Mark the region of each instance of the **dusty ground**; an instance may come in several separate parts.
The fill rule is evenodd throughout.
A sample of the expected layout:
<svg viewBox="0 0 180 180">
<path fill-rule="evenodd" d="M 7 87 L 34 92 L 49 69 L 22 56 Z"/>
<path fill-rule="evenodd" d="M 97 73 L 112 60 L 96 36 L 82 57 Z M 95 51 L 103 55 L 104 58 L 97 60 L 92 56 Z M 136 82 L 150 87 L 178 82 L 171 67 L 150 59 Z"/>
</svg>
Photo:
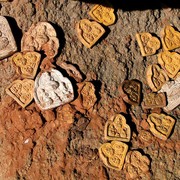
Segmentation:
<svg viewBox="0 0 180 180">
<path fill-rule="evenodd" d="M 132 137 L 129 145 L 129 149 L 138 149 L 149 157 L 151 161 L 151 179 L 158 180 L 176 180 L 180 178 L 180 131 L 178 131 L 180 124 L 179 120 L 180 114 L 179 108 L 174 109 L 170 114 L 176 119 L 175 127 L 171 136 L 167 141 L 162 141 L 154 137 L 152 143 L 145 146 L 138 141 L 138 134 L 141 127 L 146 129 L 146 125 L 142 119 L 146 117 L 141 108 L 136 106 L 127 106 L 127 110 L 119 96 L 118 87 L 124 79 L 139 79 L 143 84 L 143 91 L 147 90 L 147 85 L 144 74 L 146 66 L 158 61 L 156 55 L 145 58 L 142 57 L 135 39 L 136 32 L 145 31 L 154 33 L 159 37 L 161 29 L 166 25 L 170 24 L 180 30 L 180 14 L 179 9 L 174 8 L 170 8 L 165 4 L 160 3 L 160 8 L 152 5 L 141 10 L 131 7 L 127 12 L 128 4 L 124 10 L 119 8 L 116 12 L 117 20 L 115 24 L 107 28 L 107 33 L 96 46 L 91 49 L 84 47 L 78 39 L 74 28 L 76 23 L 83 18 L 89 18 L 88 11 L 94 6 L 89 3 L 83 3 L 78 1 L 64 0 L 13 0 L 15 1 L 1 3 L 0 8 L 0 14 L 9 17 L 8 19 L 20 50 L 20 44 L 22 33 L 28 30 L 32 23 L 42 21 L 48 21 L 52 23 L 57 31 L 60 42 L 60 50 L 58 55 L 55 60 L 57 65 L 62 61 L 67 61 L 76 65 L 84 76 L 85 79 L 94 83 L 96 89 L 97 101 L 93 108 L 85 111 L 72 105 L 68 105 L 47 111 L 40 111 L 33 101 L 27 108 L 23 109 L 13 100 L 4 93 L 4 88 L 12 81 L 18 78 L 11 64 L 6 60 L 0 61 L 0 94 L 1 92 L 0 103 L 0 180 L 31 179 L 43 180 L 56 179 L 64 180 L 108 179 L 112 180 L 119 179 L 125 179 L 124 171 L 119 172 L 108 168 L 101 161 L 98 154 L 98 149 L 101 143 L 106 142 L 103 137 L 104 124 L 112 114 L 122 112 L 127 113 L 128 124 L 132 127 Z M 129 112 L 133 112 L 134 118 L 129 115 Z"/>
</svg>

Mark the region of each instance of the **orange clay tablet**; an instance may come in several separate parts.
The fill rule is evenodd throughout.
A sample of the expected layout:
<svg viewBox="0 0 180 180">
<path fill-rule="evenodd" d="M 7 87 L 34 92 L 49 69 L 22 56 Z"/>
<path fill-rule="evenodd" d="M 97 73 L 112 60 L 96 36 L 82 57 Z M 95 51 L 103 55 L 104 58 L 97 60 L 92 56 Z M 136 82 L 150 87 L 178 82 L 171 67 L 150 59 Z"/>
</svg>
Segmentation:
<svg viewBox="0 0 180 180">
<path fill-rule="evenodd" d="M 34 83 L 34 81 L 29 79 L 25 79 L 23 80 L 16 80 L 11 83 L 11 85 L 9 85 L 6 89 L 6 93 L 10 96 L 17 101 L 17 103 L 21 105 L 23 108 L 27 106 L 33 99 Z"/>
<path fill-rule="evenodd" d="M 158 56 L 158 62 L 165 71 L 170 78 L 174 78 L 176 76 L 180 69 L 180 55 L 178 53 L 174 52 L 165 51 L 161 53 Z"/>
<path fill-rule="evenodd" d="M 57 34 L 54 28 L 50 23 L 46 22 L 39 22 L 35 24 L 32 24 L 28 31 L 24 33 L 21 42 L 21 51 L 41 51 L 43 50 L 47 57 L 50 59 L 56 56 L 58 52 L 59 46 L 59 41 L 57 37 Z"/>
<path fill-rule="evenodd" d="M 108 140 L 117 140 L 125 142 L 129 142 L 130 141 L 131 131 L 130 127 L 129 126 L 126 122 L 126 120 L 124 116 L 120 114 L 115 115 L 112 119 L 112 120 L 107 121 L 105 125 L 105 131 L 104 129 L 105 139 Z"/>
<path fill-rule="evenodd" d="M 126 173 L 126 179 L 133 179 L 138 178 L 144 176 L 144 174 L 148 175 L 148 171 L 150 175 L 150 161 L 148 157 L 144 155 L 143 155 L 138 151 L 134 150 L 136 151 L 129 151 L 127 154 L 124 168 Z"/>
<path fill-rule="evenodd" d="M 14 55 L 9 58 L 15 66 L 16 68 L 17 73 L 21 75 L 22 77 L 27 78 L 33 79 L 35 76 L 38 68 L 39 62 L 40 64 L 41 55 L 39 53 L 35 52 L 18 52 L 14 54 Z"/>
<path fill-rule="evenodd" d="M 156 92 L 161 89 L 162 85 L 166 83 L 164 82 L 167 82 L 169 79 L 167 75 L 164 70 L 160 68 L 157 64 L 151 64 L 153 65 L 149 65 L 147 68 L 146 72 L 146 76 L 147 82 L 149 86 L 153 92 Z"/>
<path fill-rule="evenodd" d="M 166 105 L 166 97 L 165 93 L 148 93 L 147 95 L 146 93 L 144 99 L 142 103 L 142 107 L 145 109 L 158 108 L 165 107 Z"/>
<path fill-rule="evenodd" d="M 126 155 L 128 150 L 128 146 L 124 143 L 117 141 L 113 141 L 110 143 L 106 143 L 102 144 L 100 148 L 99 149 L 99 154 L 101 159 L 106 166 L 113 169 L 117 170 L 121 170 L 123 166 Z"/>
<path fill-rule="evenodd" d="M 114 24 L 115 20 L 114 8 L 110 7 L 106 7 L 101 5 L 95 5 L 91 10 L 89 13 L 90 16 L 96 21 L 105 25 L 106 26 L 108 26 Z"/>
<path fill-rule="evenodd" d="M 175 123 L 175 119 L 172 118 L 172 117 L 164 115 L 165 114 L 159 114 L 153 113 L 149 115 L 147 120 L 150 126 L 150 130 L 152 133 L 153 134 L 157 137 L 163 140 L 167 140 L 167 139 L 169 136 L 172 130 Z"/>
<path fill-rule="evenodd" d="M 160 42 L 158 38 L 154 37 L 149 33 L 145 32 L 141 33 L 137 33 L 136 36 L 137 41 L 140 48 L 140 49 L 142 56 L 149 56 L 155 54 L 156 52 L 160 47 Z"/>
<path fill-rule="evenodd" d="M 105 32 L 104 28 L 98 23 L 96 21 L 92 21 L 92 22 L 87 19 L 84 19 L 80 20 L 77 24 L 76 28 L 77 32 L 77 35 L 79 39 L 87 48 L 91 48 L 101 37 Z"/>
<path fill-rule="evenodd" d="M 162 31 L 162 39 L 161 37 L 163 48 L 166 50 L 172 50 L 180 47 L 180 32 L 176 31 L 172 26 L 166 26 Z"/>
</svg>

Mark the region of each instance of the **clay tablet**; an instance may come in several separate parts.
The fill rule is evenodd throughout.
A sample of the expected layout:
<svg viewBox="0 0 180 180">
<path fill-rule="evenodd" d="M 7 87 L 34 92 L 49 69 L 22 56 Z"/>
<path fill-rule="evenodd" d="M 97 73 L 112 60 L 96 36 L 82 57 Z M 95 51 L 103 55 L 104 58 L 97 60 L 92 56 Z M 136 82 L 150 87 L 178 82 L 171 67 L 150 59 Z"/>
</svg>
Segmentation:
<svg viewBox="0 0 180 180">
<path fill-rule="evenodd" d="M 104 28 L 98 23 L 96 21 L 92 21 L 92 22 L 87 19 L 83 19 L 78 22 L 76 27 L 77 33 L 79 39 L 86 47 L 91 48 L 100 38 L 105 32 Z"/>
<path fill-rule="evenodd" d="M 32 25 L 28 31 L 24 33 L 24 34 L 21 41 L 21 51 L 39 51 L 43 50 L 48 58 L 52 58 L 56 56 L 58 52 L 59 45 L 59 41 L 55 30 L 51 24 L 47 22 L 39 22 L 36 24 L 32 24 Z"/>
<path fill-rule="evenodd" d="M 136 34 L 136 38 L 141 51 L 142 56 L 147 56 L 155 54 L 156 52 L 160 47 L 160 42 L 158 38 L 152 36 L 150 33 L 144 32 L 145 33 L 140 33 Z"/>
<path fill-rule="evenodd" d="M 180 69 L 180 55 L 178 53 L 172 52 L 172 53 L 168 51 L 165 51 L 159 54 L 158 55 L 158 62 L 165 71 L 170 78 L 174 78 L 179 71 Z"/>
<path fill-rule="evenodd" d="M 35 52 L 19 52 L 15 53 L 12 57 L 11 55 L 10 59 L 15 66 L 16 68 L 17 73 L 21 75 L 21 76 L 25 78 L 29 78 L 34 79 L 35 76 L 38 68 L 39 62 L 40 64 L 41 55 L 39 53 Z"/>
<path fill-rule="evenodd" d="M 165 107 L 166 105 L 166 97 L 165 93 L 150 93 L 146 94 L 142 103 L 142 107 L 145 109 L 158 108 Z"/>
<path fill-rule="evenodd" d="M 164 84 L 159 92 L 165 92 L 167 97 L 167 103 L 168 103 L 166 107 L 162 108 L 166 111 L 170 111 L 172 110 L 180 104 L 180 76 L 179 76 L 174 80 L 176 81 L 170 81 Z"/>
<path fill-rule="evenodd" d="M 125 142 L 129 142 L 130 141 L 131 131 L 131 130 L 128 124 L 126 124 L 126 120 L 124 116 L 120 114 L 117 115 L 113 117 L 112 116 L 112 120 L 107 121 L 105 125 L 104 136 L 105 134 L 105 139 L 108 140 L 117 140 Z"/>
<path fill-rule="evenodd" d="M 114 24 L 115 20 L 115 18 L 114 9 L 111 7 L 107 7 L 100 5 L 95 5 L 91 10 L 89 13 L 89 14 L 94 20 L 107 26 Z"/>
<path fill-rule="evenodd" d="M 16 43 L 11 30 L 8 22 L 5 17 L 1 16 L 0 17 L 0 59 L 3 59 L 11 55 L 18 50 L 17 49 Z"/>
<path fill-rule="evenodd" d="M 156 92 L 161 89 L 161 88 L 169 79 L 167 75 L 164 70 L 160 68 L 157 64 L 151 64 L 153 65 L 149 65 L 147 68 L 146 72 L 146 76 L 147 82 L 149 86 L 153 92 Z"/>
<path fill-rule="evenodd" d="M 147 120 L 150 126 L 150 130 L 152 133 L 153 134 L 157 137 L 163 140 L 167 140 L 167 139 L 169 136 L 172 130 L 175 123 L 175 119 L 172 118 L 172 117 L 164 115 L 165 114 L 159 114 L 153 113 L 149 115 Z"/>
<path fill-rule="evenodd" d="M 162 31 L 162 39 L 161 37 L 163 48 L 166 50 L 172 50 L 180 47 L 180 32 L 176 31 L 172 26 L 166 26 Z"/>
<path fill-rule="evenodd" d="M 117 170 L 121 170 L 123 166 L 127 151 L 128 151 L 128 146 L 124 143 L 117 141 L 113 141 L 110 143 L 106 143 L 102 144 L 100 148 L 99 149 L 99 154 L 101 159 L 106 166 L 113 169 Z"/>
<path fill-rule="evenodd" d="M 132 105 L 139 105 L 141 100 L 141 85 L 140 81 L 136 80 L 125 80 L 122 84 L 119 89 L 121 97 L 122 97 L 124 101 Z"/>
<path fill-rule="evenodd" d="M 20 81 L 22 80 L 16 80 L 11 83 L 11 85 L 9 85 L 6 89 L 6 93 L 10 96 L 17 101 L 17 103 L 21 105 L 23 108 L 27 106 L 32 100 L 33 98 L 34 82 L 33 80 L 27 79 L 23 79 L 25 80 Z"/>
<path fill-rule="evenodd" d="M 73 86 L 72 85 L 69 79 L 63 76 L 60 71 L 54 69 L 50 69 L 52 70 L 42 73 L 41 73 L 37 76 L 35 80 L 35 84 L 34 97 L 35 101 L 40 108 L 44 110 L 51 109 L 67 103 L 73 100 L 74 96 Z"/>
<path fill-rule="evenodd" d="M 150 161 L 147 156 L 143 155 L 138 151 L 131 151 L 127 153 L 125 166 L 124 168 L 126 173 L 126 178 L 129 179 L 134 179 L 140 177 L 141 177 L 145 174 L 147 174 L 147 172 L 150 172 Z"/>
</svg>

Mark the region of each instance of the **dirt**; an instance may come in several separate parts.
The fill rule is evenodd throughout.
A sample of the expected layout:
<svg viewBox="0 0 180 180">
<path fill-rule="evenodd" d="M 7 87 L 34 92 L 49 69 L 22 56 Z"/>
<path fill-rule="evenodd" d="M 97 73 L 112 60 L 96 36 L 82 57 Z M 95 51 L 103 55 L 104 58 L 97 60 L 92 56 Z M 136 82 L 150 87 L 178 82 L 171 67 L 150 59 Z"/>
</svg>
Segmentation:
<svg viewBox="0 0 180 180">
<path fill-rule="evenodd" d="M 20 52 L 20 46 L 22 34 L 30 28 L 31 24 L 41 21 L 47 21 L 51 23 L 56 30 L 60 44 L 59 53 L 51 62 L 55 65 L 57 69 L 62 70 L 58 65 L 62 60 L 74 65 L 81 73 L 83 78 L 83 82 L 91 82 L 95 89 L 85 93 L 88 100 L 92 98 L 94 101 L 86 108 L 83 104 L 79 94 L 81 85 L 75 82 L 72 77 L 69 77 L 73 84 L 75 91 L 75 97 L 76 101 L 54 109 L 53 110 L 41 111 L 37 106 L 34 101 L 24 109 L 5 93 L 5 88 L 14 80 L 19 78 L 10 62 L 6 59 L 0 61 L 0 176 L 0 180 L 34 179 L 43 180 L 55 179 L 66 180 L 94 179 L 107 180 L 126 179 L 124 170 L 118 171 L 107 168 L 99 158 L 98 149 L 102 143 L 106 142 L 104 138 L 104 126 L 106 121 L 112 116 L 117 113 L 123 113 L 127 119 L 127 123 L 131 126 L 132 134 L 131 140 L 128 144 L 130 150 L 138 150 L 150 159 L 150 179 L 159 180 L 176 180 L 180 178 L 180 133 L 178 130 L 180 127 L 179 116 L 180 118 L 180 110 L 179 106 L 168 114 L 176 119 L 176 123 L 169 139 L 165 141 L 159 139 L 154 136 L 147 142 L 143 142 L 140 136 L 142 129 L 148 130 L 147 115 L 150 111 L 144 112 L 140 106 L 131 106 L 125 103 L 120 96 L 118 89 L 121 83 L 126 79 L 137 79 L 141 81 L 143 86 L 143 92 L 148 91 L 148 88 L 145 77 L 145 68 L 150 64 L 157 62 L 157 55 L 153 55 L 148 57 L 142 57 L 135 38 L 137 32 L 148 32 L 153 33 L 160 37 L 160 32 L 164 26 L 170 24 L 180 30 L 180 13 L 178 7 L 175 8 L 167 3 L 159 3 L 157 7 L 153 5 L 153 1 L 145 6 L 145 8 L 134 6 L 128 8 L 128 4 L 123 4 L 122 8 L 116 5 L 116 21 L 114 25 L 105 28 L 107 33 L 101 39 L 93 48 L 88 49 L 78 40 L 75 29 L 76 22 L 84 18 L 89 18 L 88 13 L 94 4 L 87 2 L 60 0 L 47 1 L 45 0 L 14 0 L 10 2 L 2 2 L 0 6 L 0 14 L 7 17 L 15 37 Z M 52 66 L 46 59 L 43 63 L 43 67 Z M 161 112 L 161 109 L 156 109 L 155 112 Z M 180 53 L 180 48 L 175 50 Z M 62 72 L 67 76 L 69 74 Z M 41 52 L 44 57 L 46 56 Z"/>
</svg>

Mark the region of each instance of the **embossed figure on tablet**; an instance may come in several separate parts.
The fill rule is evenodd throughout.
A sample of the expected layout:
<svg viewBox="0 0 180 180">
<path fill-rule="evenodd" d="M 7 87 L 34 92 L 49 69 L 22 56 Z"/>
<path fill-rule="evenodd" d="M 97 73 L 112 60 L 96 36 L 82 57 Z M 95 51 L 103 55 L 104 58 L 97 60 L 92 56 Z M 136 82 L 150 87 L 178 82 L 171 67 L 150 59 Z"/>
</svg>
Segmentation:
<svg viewBox="0 0 180 180">
<path fill-rule="evenodd" d="M 72 101 L 74 96 L 73 89 L 71 82 L 66 78 L 62 76 L 62 75 L 59 71 L 52 69 L 51 71 L 45 72 L 41 74 L 39 74 L 35 81 L 35 100 L 39 107 L 43 109 L 48 109 L 56 107 L 60 105 L 62 105 L 71 101 L 71 99 Z"/>
</svg>

